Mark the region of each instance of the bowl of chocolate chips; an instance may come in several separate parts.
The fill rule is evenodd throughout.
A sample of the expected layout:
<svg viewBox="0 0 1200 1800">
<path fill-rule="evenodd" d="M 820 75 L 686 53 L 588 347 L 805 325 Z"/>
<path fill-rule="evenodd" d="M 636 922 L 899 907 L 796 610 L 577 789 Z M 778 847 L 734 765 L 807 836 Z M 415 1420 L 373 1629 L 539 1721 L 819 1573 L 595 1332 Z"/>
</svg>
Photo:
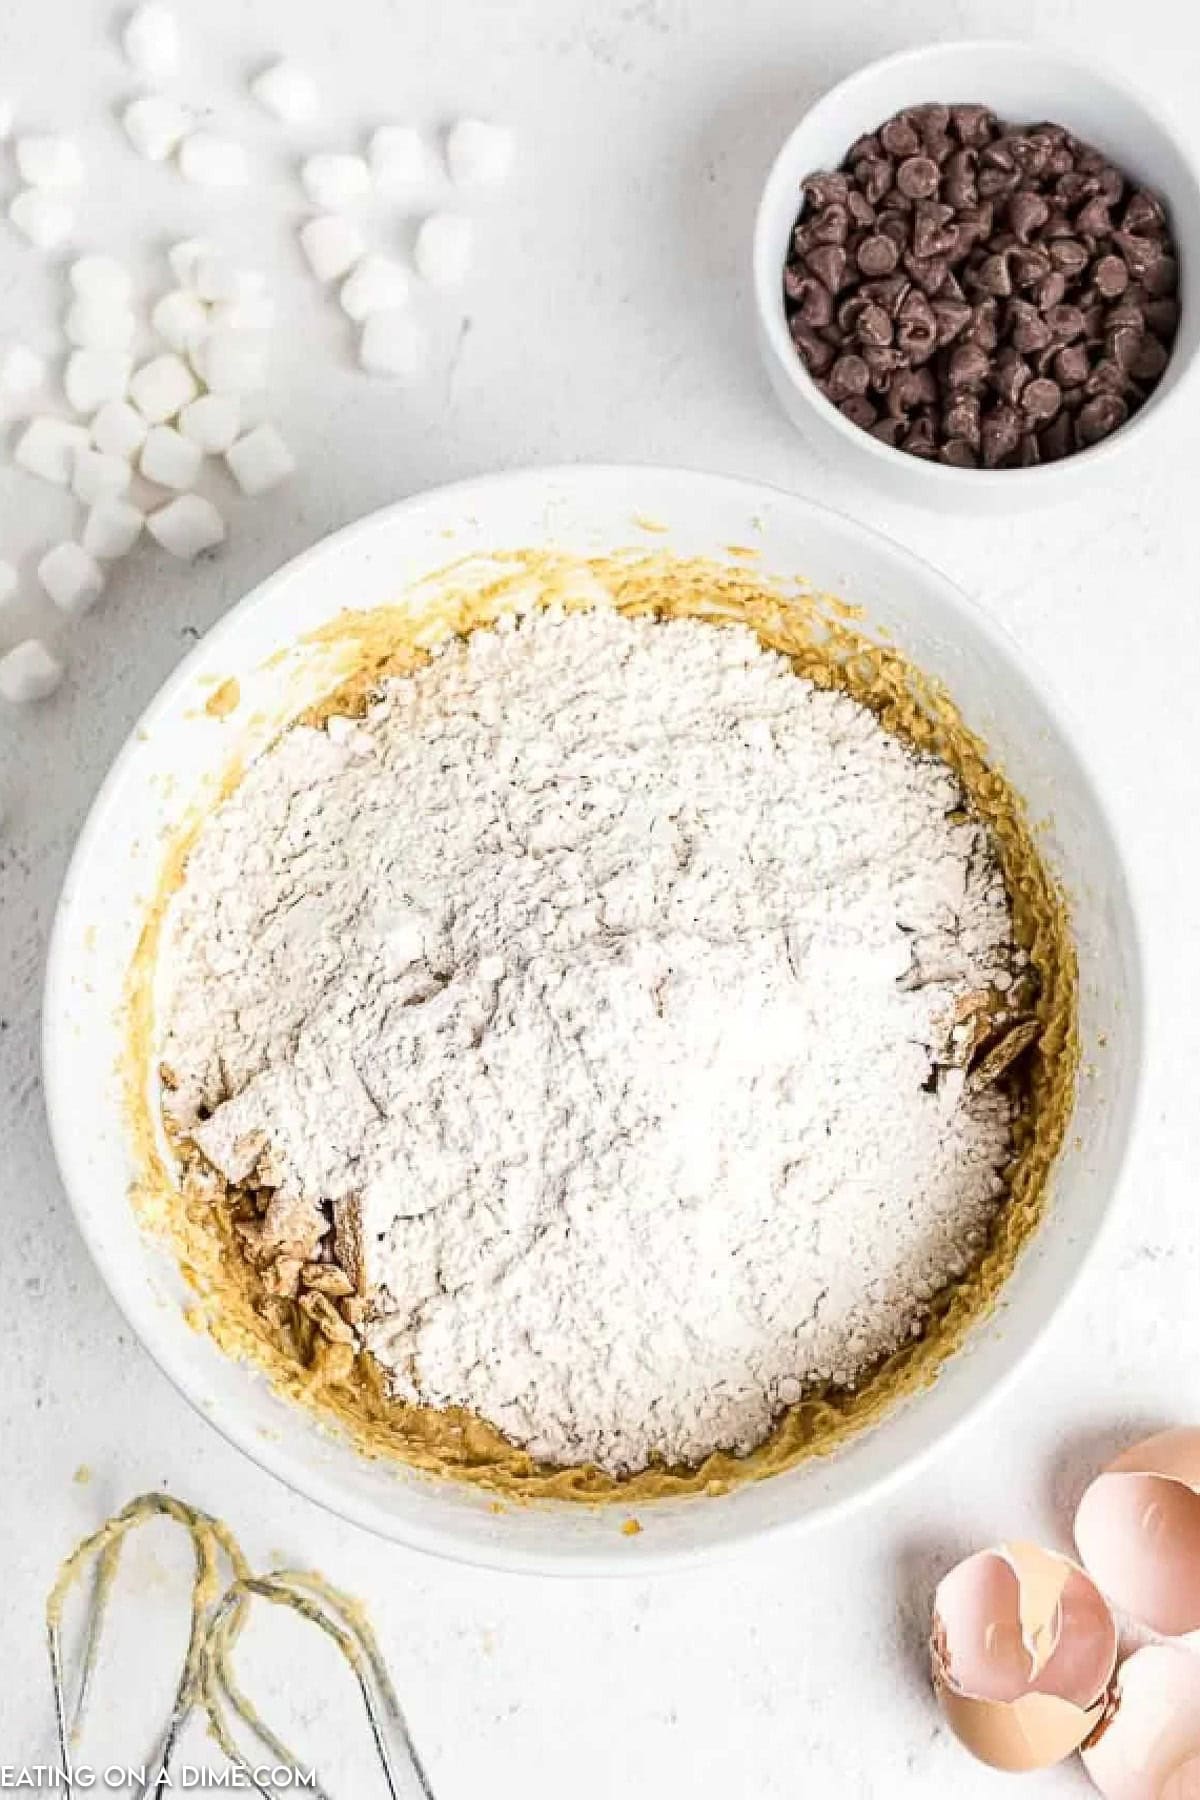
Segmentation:
<svg viewBox="0 0 1200 1800">
<path fill-rule="evenodd" d="M 1062 52 L 1027 43 L 950 43 L 902 53 L 863 69 L 819 100 L 791 135 L 772 168 L 759 208 L 754 251 L 760 342 L 769 378 L 788 415 L 818 446 L 900 498 L 954 510 L 999 510 L 1066 497 L 1103 461 L 1132 449 L 1179 394 L 1196 358 L 1200 313 L 1194 261 L 1200 241 L 1200 179 L 1189 155 L 1153 107 L 1119 81 Z"/>
</svg>

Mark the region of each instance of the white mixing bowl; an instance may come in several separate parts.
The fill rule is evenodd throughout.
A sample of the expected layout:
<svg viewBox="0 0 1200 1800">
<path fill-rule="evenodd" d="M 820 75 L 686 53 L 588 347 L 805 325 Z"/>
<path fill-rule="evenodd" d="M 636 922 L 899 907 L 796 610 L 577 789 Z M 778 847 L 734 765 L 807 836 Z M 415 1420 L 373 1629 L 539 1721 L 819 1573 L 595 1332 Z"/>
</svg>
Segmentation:
<svg viewBox="0 0 1200 1800">
<path fill-rule="evenodd" d="M 180 1390 L 237 1446 L 300 1492 L 382 1535 L 462 1560 L 555 1572 L 633 1573 L 698 1556 L 772 1530 L 818 1519 L 876 1490 L 930 1451 L 1009 1378 L 1073 1283 L 1109 1209 L 1131 1125 L 1141 1060 L 1142 996 L 1137 939 L 1120 859 L 1098 801 L 1056 711 L 1025 673 L 1016 649 L 936 571 L 855 523 L 781 493 L 729 479 L 680 471 L 581 467 L 495 476 L 417 497 L 357 522 L 295 560 L 235 607 L 170 678 L 121 753 L 92 810 L 66 879 L 50 951 L 45 1006 L 45 1085 L 51 1129 L 67 1192 L 98 1267 L 133 1329 Z M 547 1502 L 492 1511 L 487 1494 L 364 1457 L 271 1391 L 261 1373 L 232 1361 L 184 1320 L 187 1292 L 171 1254 L 141 1231 L 128 1199 L 133 1160 L 118 1071 L 128 1032 L 122 994 L 149 898 L 157 888 L 165 839 L 247 734 L 259 745 L 284 706 L 303 704 L 286 681 L 284 659 L 267 660 L 346 608 L 394 603 L 414 581 L 468 552 L 544 546 L 588 554 L 635 544 L 724 559 L 729 545 L 758 545 L 764 572 L 795 575 L 864 605 L 870 626 L 884 629 L 925 670 L 942 678 L 1040 819 L 1051 819 L 1044 850 L 1072 897 L 1080 960 L 1084 1056 L 1097 1075 L 1083 1085 L 1070 1137 L 1045 1224 L 1021 1258 L 996 1315 L 978 1326 L 935 1384 L 834 1454 L 728 1495 L 640 1505 L 641 1536 L 622 1535 L 623 1510 Z M 243 695 L 235 716 L 220 721 L 203 710 L 213 682 L 236 676 Z M 330 681 L 315 650 L 305 680 L 311 698 Z M 664 528 L 648 536 L 639 519 Z"/>
</svg>

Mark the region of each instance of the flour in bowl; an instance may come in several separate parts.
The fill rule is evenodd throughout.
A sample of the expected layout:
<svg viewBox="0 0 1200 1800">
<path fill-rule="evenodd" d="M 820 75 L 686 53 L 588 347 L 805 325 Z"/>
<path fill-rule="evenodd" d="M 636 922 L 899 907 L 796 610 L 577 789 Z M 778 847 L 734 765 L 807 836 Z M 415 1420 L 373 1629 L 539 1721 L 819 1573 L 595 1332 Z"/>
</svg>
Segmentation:
<svg viewBox="0 0 1200 1800">
<path fill-rule="evenodd" d="M 744 628 L 625 617 L 603 606 L 580 614 L 539 613 L 452 642 L 414 675 L 386 681 L 364 718 L 293 728 L 260 758 L 199 834 L 168 921 L 164 1045 L 165 1105 L 181 1140 L 258 1203 L 239 1233 L 269 1292 L 298 1299 L 323 1330 L 370 1350 L 397 1399 L 474 1411 L 542 1460 L 622 1471 L 758 1444 L 782 1408 L 819 1384 L 849 1385 L 920 1329 L 934 1295 L 976 1258 L 1004 1190 L 1015 1103 L 1002 1087 L 964 1079 L 965 1019 L 1011 985 L 1016 953 L 1007 895 L 988 840 L 947 766 L 911 751 L 850 697 L 816 689 Z"/>
</svg>

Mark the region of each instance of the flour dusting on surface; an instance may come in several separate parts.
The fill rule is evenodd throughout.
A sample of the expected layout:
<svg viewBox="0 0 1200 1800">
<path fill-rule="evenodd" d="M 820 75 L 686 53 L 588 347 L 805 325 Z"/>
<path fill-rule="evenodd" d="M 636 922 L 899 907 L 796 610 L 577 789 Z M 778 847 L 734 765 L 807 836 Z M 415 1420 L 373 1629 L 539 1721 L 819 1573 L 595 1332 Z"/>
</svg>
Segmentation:
<svg viewBox="0 0 1200 1800">
<path fill-rule="evenodd" d="M 983 993 L 1010 986 L 1015 954 L 1007 896 L 986 836 L 945 765 L 913 753 L 853 699 L 813 687 L 744 628 L 630 619 L 604 608 L 565 616 L 544 612 L 454 641 L 416 674 L 386 682 L 364 718 L 290 729 L 205 824 L 170 912 L 164 1002 L 165 1105 L 176 1128 L 230 1182 L 258 1190 L 261 1215 L 239 1229 L 265 1283 L 371 1350 L 398 1399 L 471 1409 L 543 1460 L 623 1471 L 755 1446 L 781 1410 L 818 1384 L 850 1385 L 919 1329 L 934 1295 L 975 1260 L 1004 1189 L 1014 1102 L 997 1086 L 974 1092 L 959 1068 L 963 1018 Z"/>
</svg>

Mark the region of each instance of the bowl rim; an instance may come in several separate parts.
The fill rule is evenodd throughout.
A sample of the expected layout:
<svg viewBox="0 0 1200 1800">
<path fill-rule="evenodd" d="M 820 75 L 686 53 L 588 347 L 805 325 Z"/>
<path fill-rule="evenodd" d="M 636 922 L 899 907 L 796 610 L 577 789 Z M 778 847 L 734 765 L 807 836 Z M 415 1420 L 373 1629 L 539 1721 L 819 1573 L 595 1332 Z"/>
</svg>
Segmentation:
<svg viewBox="0 0 1200 1800">
<path fill-rule="evenodd" d="M 917 553 L 851 515 L 768 483 L 679 465 L 602 463 L 521 467 L 465 478 L 384 505 L 327 534 L 247 590 L 182 658 L 135 721 L 92 801 L 66 868 L 52 923 L 45 966 L 41 1043 L 44 1108 L 59 1177 L 81 1237 L 112 1299 L 139 1343 L 192 1409 L 230 1444 L 289 1490 L 386 1541 L 467 1566 L 559 1577 L 639 1577 L 666 1573 L 747 1552 L 781 1532 L 801 1533 L 842 1520 L 909 1481 L 1011 1389 L 1078 1288 L 1111 1228 L 1146 1105 L 1146 963 L 1136 892 L 1106 805 L 1081 750 L 1074 718 L 1040 668 L 1030 673 L 1017 639 L 954 581 Z M 64 1049 L 74 915 L 83 871 L 103 847 L 106 816 L 146 735 L 162 715 L 169 714 L 216 647 L 237 636 L 246 613 L 268 603 L 295 575 L 397 519 L 440 501 L 456 500 L 465 514 L 481 493 L 533 485 L 553 491 L 639 477 L 719 488 L 751 506 L 768 501 L 866 539 L 954 600 L 1001 663 L 1009 663 L 1042 701 L 1087 798 L 1117 879 L 1112 899 L 1123 908 L 1130 973 L 1130 1009 L 1135 1018 L 1126 1127 L 1088 1234 L 1056 1286 L 1056 1298 L 984 1390 L 963 1400 L 955 1417 L 856 1488 L 800 1516 L 739 1524 L 720 1541 L 660 1548 L 642 1538 L 605 1545 L 547 1551 L 518 1542 L 479 1544 L 458 1531 L 452 1514 L 436 1525 L 391 1512 L 371 1499 L 346 1492 L 335 1472 L 303 1466 L 283 1441 L 262 1435 L 237 1406 L 218 1405 L 203 1394 L 190 1358 L 178 1352 L 149 1286 L 93 1235 L 82 1199 L 87 1180 L 66 1081 Z M 537 1503 L 547 1517 L 571 1502 Z"/>
<path fill-rule="evenodd" d="M 1200 340 L 1183 356 L 1165 393 L 1161 383 L 1135 415 L 1099 443 L 1054 462 L 1018 469 L 962 468 L 915 456 L 884 443 L 850 421 L 820 392 L 793 346 L 787 326 L 780 266 L 771 242 L 771 224 L 784 192 L 798 193 L 801 176 L 794 167 L 799 146 L 814 123 L 833 115 L 857 89 L 869 87 L 880 75 L 922 67 L 963 54 L 1034 59 L 1091 83 L 1120 93 L 1142 111 L 1152 127 L 1169 143 L 1193 182 L 1200 210 L 1200 165 L 1172 123 L 1141 88 L 1097 59 L 1025 39 L 960 38 L 912 46 L 862 65 L 820 95 L 797 121 L 771 162 L 756 209 L 752 242 L 752 281 L 761 337 L 775 372 L 785 380 L 790 390 L 847 444 L 871 457 L 881 468 L 899 471 L 959 500 L 990 490 L 1020 504 L 1036 490 L 1044 497 L 1051 484 L 1060 488 L 1091 473 L 1144 435 L 1146 427 L 1176 405 L 1181 391 L 1190 383 L 1200 351 Z"/>
</svg>

